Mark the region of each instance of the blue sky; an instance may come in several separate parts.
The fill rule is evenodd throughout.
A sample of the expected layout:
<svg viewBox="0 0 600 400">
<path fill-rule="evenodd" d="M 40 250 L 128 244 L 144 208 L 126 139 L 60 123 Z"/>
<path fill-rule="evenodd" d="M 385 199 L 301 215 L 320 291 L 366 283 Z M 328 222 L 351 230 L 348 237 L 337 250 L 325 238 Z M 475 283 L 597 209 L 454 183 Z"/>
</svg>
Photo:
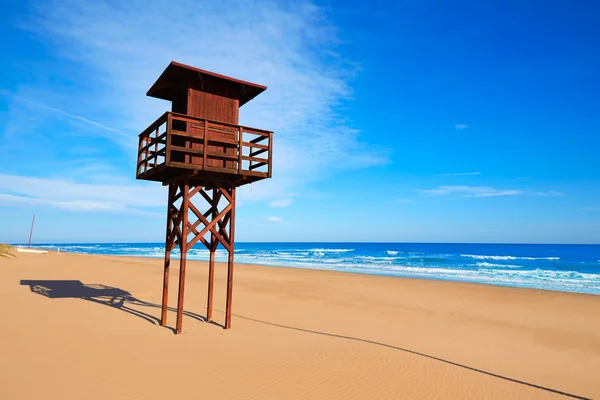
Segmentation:
<svg viewBox="0 0 600 400">
<path fill-rule="evenodd" d="M 239 190 L 237 241 L 339 241 L 600 243 L 600 24 L 600 4 L 593 2 L 490 1 L 320 2 L 234 1 L 88 1 L 47 0 L 3 3 L 3 23 L 0 27 L 0 144 L 0 242 L 26 242 L 32 213 L 36 214 L 35 242 L 163 241 L 165 228 L 166 188 L 156 183 L 135 181 L 136 136 L 171 105 L 144 94 L 171 60 L 266 85 L 268 90 L 241 109 L 241 123 L 275 131 L 274 178 Z"/>
</svg>

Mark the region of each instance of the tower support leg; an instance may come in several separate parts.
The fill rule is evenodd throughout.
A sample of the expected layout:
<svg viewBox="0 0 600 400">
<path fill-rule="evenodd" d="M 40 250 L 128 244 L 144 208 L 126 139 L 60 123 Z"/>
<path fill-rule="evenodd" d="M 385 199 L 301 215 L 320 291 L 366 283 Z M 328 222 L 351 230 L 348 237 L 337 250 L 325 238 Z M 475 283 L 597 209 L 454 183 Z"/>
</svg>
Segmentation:
<svg viewBox="0 0 600 400">
<path fill-rule="evenodd" d="M 213 321 L 212 320 L 213 297 L 214 283 L 214 278 L 215 250 L 211 248 L 210 253 L 209 265 L 208 282 L 207 308 L 207 322 Z"/>
<path fill-rule="evenodd" d="M 167 322 L 168 298 L 169 272 L 170 272 L 171 252 L 177 240 L 176 236 L 176 232 L 174 229 L 177 217 L 177 209 L 174 205 L 176 193 L 178 188 L 178 184 L 170 183 L 169 188 L 167 214 L 167 225 L 165 247 L 164 270 L 161 315 L 161 325 L 165 326 Z"/>
<path fill-rule="evenodd" d="M 184 303 L 184 298 L 185 278 L 188 243 L 187 239 L 189 234 L 188 214 L 190 193 L 189 190 L 189 185 L 188 181 L 184 181 L 182 187 L 182 201 L 180 213 L 181 213 L 181 229 L 180 252 L 181 252 L 180 263 L 178 296 L 177 310 L 176 333 L 179 334 L 182 330 L 183 309 Z"/>
<path fill-rule="evenodd" d="M 163 285 L 163 294 L 161 316 L 161 325 L 166 325 L 167 321 L 168 299 L 168 281 L 172 250 L 178 245 L 181 251 L 177 308 L 176 333 L 181 333 L 184 310 L 184 297 L 187 251 L 200 241 L 210 252 L 208 282 L 207 311 L 207 320 L 212 321 L 213 298 L 214 294 L 215 252 L 220 243 L 228 252 L 227 289 L 226 311 L 224 327 L 228 330 L 231 326 L 231 310 L 234 246 L 235 206 L 235 187 L 224 184 L 211 183 L 209 189 L 201 186 L 190 186 L 188 179 L 169 183 L 169 199 Z M 203 198 L 208 204 L 208 210 L 202 213 L 193 201 L 194 196 Z M 226 200 L 224 205 L 219 209 L 220 200 Z M 209 240 L 204 237 L 210 235 Z M 212 196 L 208 195 L 212 190 Z"/>
<path fill-rule="evenodd" d="M 227 284 L 226 313 L 225 329 L 230 329 L 231 327 L 232 302 L 233 280 L 234 256 L 234 240 L 235 218 L 235 205 L 236 189 L 234 186 L 231 190 L 231 204 L 234 206 L 230 208 L 229 235 L 228 261 Z"/>
</svg>

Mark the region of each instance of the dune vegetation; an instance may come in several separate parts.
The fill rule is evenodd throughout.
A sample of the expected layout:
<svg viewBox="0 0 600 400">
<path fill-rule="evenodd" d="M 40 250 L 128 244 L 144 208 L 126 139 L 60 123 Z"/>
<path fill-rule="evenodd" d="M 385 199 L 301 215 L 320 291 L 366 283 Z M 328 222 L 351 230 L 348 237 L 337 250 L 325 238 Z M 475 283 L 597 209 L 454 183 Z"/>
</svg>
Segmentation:
<svg viewBox="0 0 600 400">
<path fill-rule="evenodd" d="M 9 258 L 12 256 L 13 256 L 14 249 L 12 246 L 4 244 L 0 244 L 0 258 Z"/>
</svg>

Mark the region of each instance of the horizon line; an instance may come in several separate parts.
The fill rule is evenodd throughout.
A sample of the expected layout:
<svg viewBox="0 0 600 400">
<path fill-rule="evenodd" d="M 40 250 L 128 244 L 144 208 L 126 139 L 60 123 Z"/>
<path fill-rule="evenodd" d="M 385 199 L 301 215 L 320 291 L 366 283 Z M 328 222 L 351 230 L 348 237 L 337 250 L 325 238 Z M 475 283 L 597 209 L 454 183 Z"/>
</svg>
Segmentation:
<svg viewBox="0 0 600 400">
<path fill-rule="evenodd" d="M 600 246 L 600 243 L 562 243 L 524 242 L 409 242 L 403 241 L 399 242 L 391 241 L 238 241 L 237 244 L 287 244 L 291 243 L 296 244 L 418 244 L 463 245 L 563 245 L 596 246 Z M 132 241 L 105 242 L 101 241 L 96 242 L 92 241 L 86 242 L 49 242 L 31 243 L 32 246 L 37 245 L 67 245 L 71 244 L 76 245 L 88 245 L 92 244 L 96 245 L 117 244 L 163 244 L 163 242 L 151 241 L 144 241 L 140 242 Z M 26 243 L 7 243 L 12 246 L 20 246 L 27 245 Z"/>
</svg>

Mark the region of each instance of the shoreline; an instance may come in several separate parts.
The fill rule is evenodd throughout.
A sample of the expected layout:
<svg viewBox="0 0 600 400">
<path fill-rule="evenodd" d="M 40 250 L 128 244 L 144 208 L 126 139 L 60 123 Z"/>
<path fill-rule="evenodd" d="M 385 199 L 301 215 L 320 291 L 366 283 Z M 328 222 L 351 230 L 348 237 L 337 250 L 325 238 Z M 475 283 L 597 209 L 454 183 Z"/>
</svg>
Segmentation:
<svg viewBox="0 0 600 400">
<path fill-rule="evenodd" d="M 450 278 L 438 277 L 400 275 L 387 274 L 383 273 L 354 271 L 347 271 L 323 268 L 318 267 L 283 265 L 267 264 L 259 262 L 254 263 L 234 261 L 234 265 L 238 265 L 253 266 L 263 268 L 278 268 L 300 270 L 320 271 L 365 276 L 372 276 L 389 278 L 394 279 L 404 279 L 458 283 L 481 285 L 503 288 L 524 289 L 529 290 L 576 294 L 594 296 L 599 297 L 600 293 L 594 293 L 570 290 L 563 290 L 541 287 L 512 285 L 510 284 L 492 283 L 478 280 L 457 280 Z M 160 260 L 165 258 L 160 256 L 154 257 L 150 256 L 130 255 L 102 254 L 67 252 L 61 250 L 59 254 L 66 254 L 117 258 L 121 257 L 126 258 L 135 258 L 153 260 Z M 187 257 L 187 263 L 205 263 L 209 260 L 203 260 Z M 172 255 L 171 260 L 175 261 L 179 261 L 179 254 Z M 178 263 L 172 263 L 171 268 L 179 269 Z M 216 261 L 216 264 L 227 265 L 222 261 Z M 56 250 L 48 250 L 48 253 L 56 253 Z"/>
</svg>

